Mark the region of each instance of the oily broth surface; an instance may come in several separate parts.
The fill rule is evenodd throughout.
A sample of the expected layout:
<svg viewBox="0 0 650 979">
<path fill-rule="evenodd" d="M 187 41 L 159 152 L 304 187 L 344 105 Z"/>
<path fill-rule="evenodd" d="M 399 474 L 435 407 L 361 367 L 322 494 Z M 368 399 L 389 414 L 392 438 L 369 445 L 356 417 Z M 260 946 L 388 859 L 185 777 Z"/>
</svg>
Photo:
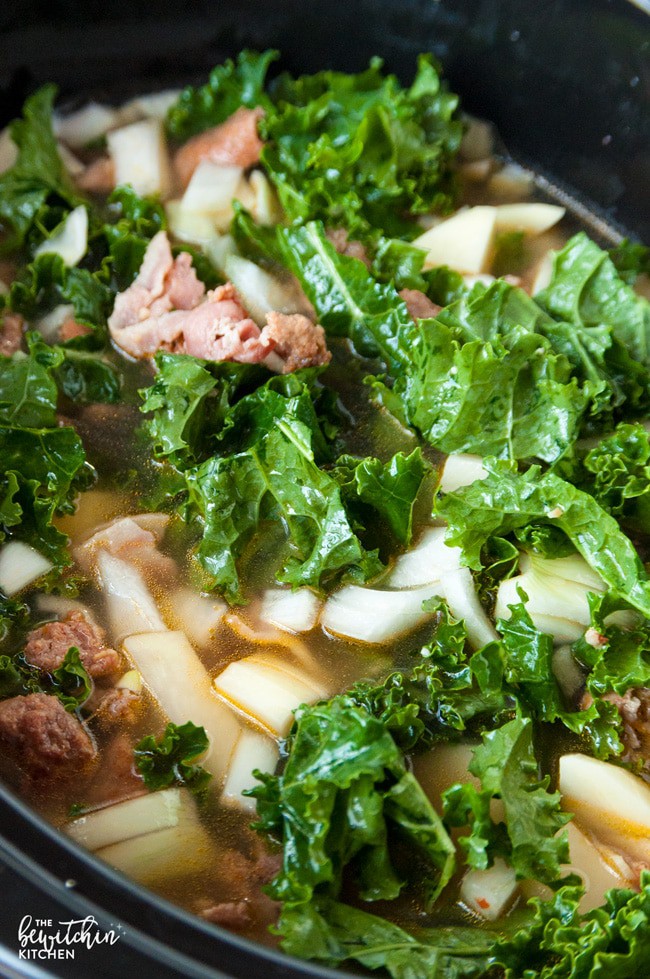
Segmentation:
<svg viewBox="0 0 650 979">
<path fill-rule="evenodd" d="M 100 474 L 95 488 L 82 496 L 77 514 L 59 520 L 59 525 L 76 543 L 104 521 L 144 510 L 158 470 L 145 440 L 137 431 L 143 419 L 138 410 L 138 389 L 150 385 L 153 376 L 150 364 L 129 362 L 112 353 L 126 377 L 123 406 L 107 406 L 105 411 L 70 406 L 71 421 L 79 428 L 90 460 Z M 229 851 L 254 852 L 257 842 L 249 827 L 250 815 L 220 805 L 215 791 L 201 808 L 201 818 L 215 845 L 204 872 L 157 881 L 152 889 L 194 912 L 208 905 L 231 899 L 231 886 L 222 857 Z M 327 636 L 318 628 L 298 638 L 323 676 L 331 695 L 346 690 L 356 679 L 380 678 L 392 669 L 407 665 L 427 637 L 431 626 L 426 626 L 392 644 L 372 647 Z M 414 436 L 369 403 L 368 389 L 359 384 L 364 373 L 362 362 L 355 361 L 346 343 L 334 344 L 334 360 L 326 379 L 339 393 L 352 422 L 347 438 L 347 451 L 362 455 L 373 454 L 385 459 L 398 450 L 411 451 L 417 442 Z M 254 598 L 247 607 L 234 611 L 215 632 L 211 643 L 198 653 L 212 678 L 229 663 L 264 649 L 291 657 L 290 643 L 253 641 L 237 623 L 237 619 L 254 632 L 264 628 L 259 617 L 259 598 Z M 248 568 L 247 590 L 253 595 L 274 584 L 273 573 L 281 537 L 277 528 L 267 536 L 261 535 L 249 545 L 242 564 Z M 73 804 L 88 805 L 85 795 L 91 781 L 78 781 L 68 790 L 43 793 L 33 800 L 40 812 L 62 827 Z M 187 555 L 193 540 L 179 518 L 174 516 L 162 550 L 177 559 L 180 582 L 189 575 Z M 167 720 L 145 690 L 143 710 L 128 734 L 133 745 L 146 733 L 160 734 Z M 571 217 L 558 228 L 539 237 L 530 250 L 530 265 L 548 249 L 560 247 L 577 226 Z M 452 886 L 445 904 L 434 912 L 437 923 L 456 923 L 468 916 L 454 901 Z M 82 589 L 78 600 L 89 608 L 100 624 L 105 626 L 102 595 L 91 585 Z M 407 900 L 397 906 L 397 917 L 405 923 L 423 923 L 421 907 Z M 466 197 L 470 203 L 501 203 L 503 198 L 489 198 L 479 185 L 472 185 Z M 254 919 L 244 933 L 266 942 L 273 942 L 263 921 Z M 563 745 L 544 743 L 544 756 L 551 770 Z M 165 582 L 152 579 L 149 583 L 165 615 Z M 37 595 L 28 596 L 35 625 L 51 617 L 38 611 Z M 96 734 L 99 750 L 109 757 L 113 735 Z M 112 802 L 121 800 L 119 780 L 107 769 L 105 779 L 114 781 Z M 425 450 L 433 463 L 440 457 L 430 450 Z M 396 906 L 392 903 L 390 916 L 395 917 Z M 428 514 L 419 512 L 420 524 Z"/>
</svg>

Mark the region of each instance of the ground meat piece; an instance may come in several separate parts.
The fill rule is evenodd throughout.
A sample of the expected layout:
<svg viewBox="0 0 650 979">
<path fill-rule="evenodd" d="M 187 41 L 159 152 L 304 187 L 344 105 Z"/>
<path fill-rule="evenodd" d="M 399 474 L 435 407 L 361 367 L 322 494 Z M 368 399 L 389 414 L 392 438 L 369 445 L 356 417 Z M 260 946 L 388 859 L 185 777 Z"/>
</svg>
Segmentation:
<svg viewBox="0 0 650 979">
<path fill-rule="evenodd" d="M 75 610 L 68 613 L 62 620 L 51 622 L 37 628 L 30 633 L 25 648 L 25 658 L 32 664 L 42 670 L 51 673 L 61 665 L 68 650 L 72 647 L 78 647 L 81 661 L 90 676 L 94 678 L 108 675 L 116 672 L 121 667 L 121 658 L 118 652 L 106 645 L 103 631 L 83 613 Z"/>
<path fill-rule="evenodd" d="M 23 318 L 19 314 L 11 313 L 6 313 L 3 318 L 0 327 L 0 355 L 6 356 L 10 356 L 17 352 L 21 347 L 24 328 L 25 324 Z"/>
<path fill-rule="evenodd" d="M 72 714 L 67 712 L 57 697 L 41 693 L 19 696 L 0 702 L 0 746 L 16 765 L 32 779 L 40 779 L 62 777 L 78 774 L 96 759 L 97 751 L 90 736 L 80 721 Z"/>
<path fill-rule="evenodd" d="M 84 170 L 76 179 L 77 186 L 81 189 L 92 193 L 103 194 L 108 194 L 114 189 L 116 182 L 115 166 L 113 160 L 108 157 L 101 157 L 88 165 Z"/>
<path fill-rule="evenodd" d="M 185 143 L 177 152 L 174 159 L 174 165 L 182 185 L 186 186 L 199 163 L 206 160 L 225 166 L 235 166 L 246 168 L 258 163 L 263 145 L 257 131 L 257 123 L 264 113 L 261 108 L 250 109 L 243 106 L 221 124 L 195 136 Z"/>
<path fill-rule="evenodd" d="M 142 704 L 142 697 L 133 691 L 125 688 L 111 688 L 107 690 L 96 689 L 95 693 L 97 697 L 96 705 L 91 705 L 90 709 L 94 709 L 93 718 L 104 730 L 118 724 L 123 725 L 133 724 L 139 715 Z"/>
<path fill-rule="evenodd" d="M 331 355 L 327 348 L 325 333 L 322 327 L 314 324 L 303 314 L 284 314 L 276 312 L 269 312 L 266 317 L 267 323 L 262 335 L 273 343 L 273 352 L 284 361 L 282 373 L 289 373 L 303 367 L 323 365 L 330 363 Z"/>
<path fill-rule="evenodd" d="M 347 231 L 343 228 L 327 229 L 326 236 L 339 254 L 360 260 L 370 269 L 371 263 L 365 247 L 360 241 L 353 239 L 349 239 Z"/>
<path fill-rule="evenodd" d="M 627 691 L 622 696 L 614 693 L 605 694 L 603 699 L 615 704 L 621 716 L 623 723 L 622 739 L 626 750 L 623 758 L 628 761 L 641 760 L 650 765 L 650 688 L 635 688 Z"/>
<path fill-rule="evenodd" d="M 245 900 L 233 902 L 222 902 L 203 909 L 199 913 L 201 917 L 210 922 L 234 930 L 240 930 L 248 926 L 251 922 L 251 910 L 249 905 Z"/>
<path fill-rule="evenodd" d="M 432 302 L 424 293 L 419 290 L 411 289 L 403 289 L 398 293 L 406 305 L 410 315 L 414 320 L 426 318 L 431 318 L 437 316 L 442 307 Z"/>
</svg>

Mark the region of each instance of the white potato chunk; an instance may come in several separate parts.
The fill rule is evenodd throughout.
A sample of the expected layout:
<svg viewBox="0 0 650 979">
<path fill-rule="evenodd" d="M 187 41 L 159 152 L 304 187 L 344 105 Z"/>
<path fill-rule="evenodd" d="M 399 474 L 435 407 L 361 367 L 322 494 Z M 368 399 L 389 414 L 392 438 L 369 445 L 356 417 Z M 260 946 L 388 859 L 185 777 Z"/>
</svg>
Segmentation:
<svg viewBox="0 0 650 979">
<path fill-rule="evenodd" d="M 255 769 L 264 772 L 274 772 L 279 758 L 279 749 L 276 741 L 266 735 L 248 728 L 243 728 L 233 753 L 220 801 L 230 807 L 240 809 L 253 815 L 257 809 L 255 799 L 242 795 L 243 792 L 260 784 L 252 774 Z"/>
<path fill-rule="evenodd" d="M 494 243 L 496 224 L 496 208 L 489 206 L 475 206 L 461 211 L 427 231 L 412 242 L 413 246 L 423 249 L 427 253 L 424 264 L 425 269 L 445 265 L 462 273 L 479 274 L 489 269 Z"/>
<path fill-rule="evenodd" d="M 447 493 L 453 492 L 462 487 L 470 484 L 487 476 L 487 472 L 483 465 L 483 461 L 480 456 L 464 453 L 450 454 L 445 462 L 440 481 L 440 491 Z"/>
<path fill-rule="evenodd" d="M 24 543 L 19 541 L 11 541 L 0 548 L 0 589 L 8 597 L 12 597 L 46 573 L 52 568 L 52 563 L 38 551 Z"/>
<path fill-rule="evenodd" d="M 232 752 L 239 734 L 239 726 L 232 712 L 225 708 L 213 691 L 208 673 L 184 634 L 177 631 L 143 633 L 127 637 L 123 644 L 124 651 L 140 673 L 145 684 L 169 719 L 176 724 L 184 724 L 189 720 L 205 729 L 210 742 L 209 752 L 201 761 L 202 765 L 215 776 L 219 784 L 228 768 Z"/>
<path fill-rule="evenodd" d="M 493 921 L 502 916 L 513 904 L 518 894 L 518 887 L 515 871 L 502 859 L 497 856 L 492 867 L 484 870 L 471 870 L 466 873 L 461 884 L 460 895 L 462 902 L 473 911 L 489 921 Z"/>
<path fill-rule="evenodd" d="M 520 203 L 502 204 L 496 207 L 496 227 L 498 231 L 522 231 L 531 235 L 538 235 L 548 230 L 560 221 L 566 213 L 566 209 L 560 206 L 541 202 L 524 202 Z"/>
<path fill-rule="evenodd" d="M 115 167 L 115 185 L 130 184 L 138 194 L 143 196 L 157 194 L 164 196 L 168 193 L 170 185 L 170 170 L 168 153 L 162 125 L 158 120 L 148 119 L 117 129 L 107 134 L 108 149 Z"/>
<path fill-rule="evenodd" d="M 88 244 L 88 214 L 85 205 L 80 205 L 69 213 L 67 217 L 51 236 L 39 244 L 34 253 L 36 257 L 43 254 L 58 254 L 67 266 L 71 267 L 76 266 L 86 253 Z"/>
<path fill-rule="evenodd" d="M 309 588 L 301 588 L 294 591 L 287 589 L 269 589 L 263 594 L 260 613 L 262 620 L 286 631 L 297 633 L 306 632 L 314 628 L 321 608 L 321 601 Z"/>
<path fill-rule="evenodd" d="M 275 657 L 253 655 L 231 663 L 214 679 L 214 688 L 219 697 L 233 709 L 244 714 L 248 721 L 261 727 L 275 737 L 284 737 L 291 726 L 294 710 L 301 705 L 313 703 L 323 698 L 326 692 L 322 685 L 304 672 Z"/>
<path fill-rule="evenodd" d="M 561 756 L 559 771 L 559 789 L 562 795 L 562 807 L 573 814 L 578 827 L 591 834 L 597 839 L 628 854 L 635 860 L 650 862 L 650 787 L 639 777 L 616 765 L 581 754 L 576 753 Z"/>
</svg>

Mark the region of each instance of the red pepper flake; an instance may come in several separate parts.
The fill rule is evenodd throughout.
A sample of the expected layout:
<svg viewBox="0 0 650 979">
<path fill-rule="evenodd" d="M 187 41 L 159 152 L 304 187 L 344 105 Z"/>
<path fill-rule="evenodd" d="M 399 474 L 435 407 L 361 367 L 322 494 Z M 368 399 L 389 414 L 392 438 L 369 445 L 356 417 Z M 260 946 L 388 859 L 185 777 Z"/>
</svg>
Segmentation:
<svg viewBox="0 0 650 979">
<path fill-rule="evenodd" d="M 476 902 L 479 907 L 484 910 L 486 910 L 490 907 L 490 903 L 484 898 L 478 898 Z"/>
</svg>

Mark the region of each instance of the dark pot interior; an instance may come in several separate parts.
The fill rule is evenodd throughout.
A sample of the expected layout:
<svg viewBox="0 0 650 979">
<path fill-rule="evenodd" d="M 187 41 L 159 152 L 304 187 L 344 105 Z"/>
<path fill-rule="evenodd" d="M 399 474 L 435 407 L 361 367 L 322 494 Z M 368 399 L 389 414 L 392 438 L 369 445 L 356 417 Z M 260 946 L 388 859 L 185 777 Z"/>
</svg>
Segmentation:
<svg viewBox="0 0 650 979">
<path fill-rule="evenodd" d="M 243 47 L 281 49 L 284 67 L 299 71 L 330 67 L 358 71 L 374 53 L 383 55 L 389 68 L 408 80 L 419 51 L 434 51 L 468 111 L 492 119 L 513 156 L 565 186 L 573 196 L 624 234 L 650 239 L 650 17 L 627 0 L 403 0 L 280 0 L 194 1 L 183 9 L 167 0 L 104 3 L 99 0 L 13 0 L 0 11 L 0 121 L 4 123 L 18 112 L 26 94 L 45 81 L 56 80 L 65 99 L 100 93 L 116 97 L 203 77 L 214 64 Z M 117 976 L 265 976 L 336 975 L 283 957 L 204 924 L 145 891 L 81 851 L 37 817 L 7 789 L 0 787 L 0 879 L 4 884 L 3 912 L 0 918 L 0 973 L 4 975 Z M 62 921 L 92 913 L 105 925 L 123 923 L 122 939 L 110 949 L 103 947 L 71 962 L 15 963 L 18 923 L 25 914 Z"/>
</svg>

